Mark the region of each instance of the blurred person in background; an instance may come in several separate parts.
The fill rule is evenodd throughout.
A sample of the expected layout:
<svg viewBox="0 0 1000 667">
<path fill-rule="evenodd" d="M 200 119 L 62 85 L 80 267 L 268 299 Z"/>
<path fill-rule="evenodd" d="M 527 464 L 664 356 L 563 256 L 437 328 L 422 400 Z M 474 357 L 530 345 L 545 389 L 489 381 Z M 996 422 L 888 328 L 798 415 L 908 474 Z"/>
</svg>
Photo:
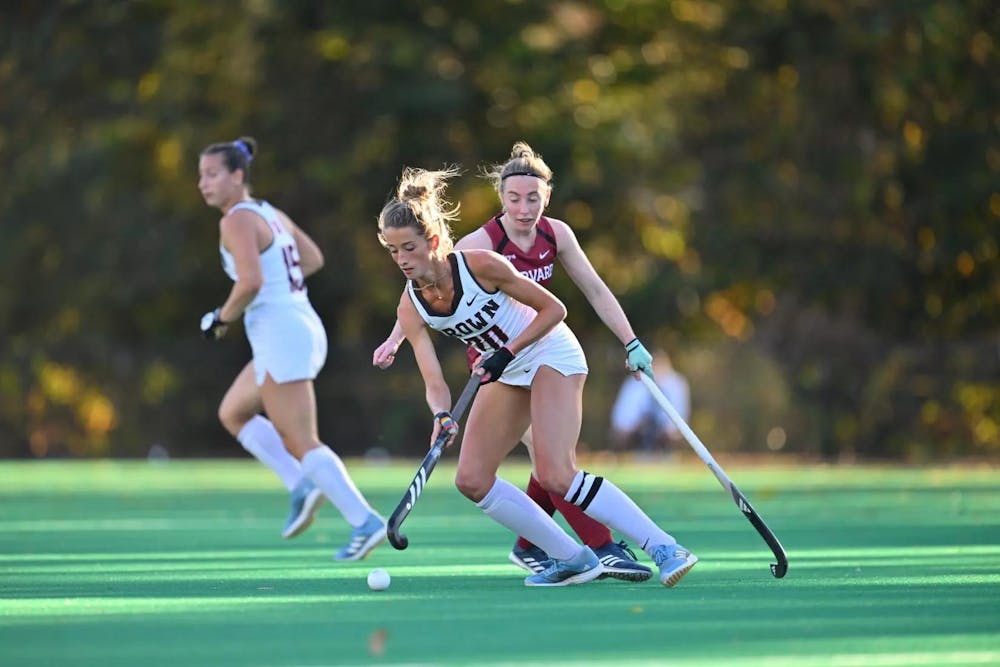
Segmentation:
<svg viewBox="0 0 1000 667">
<path fill-rule="evenodd" d="M 633 350 L 643 359 L 638 368 L 649 374 L 648 353 L 636 336 L 617 299 L 597 273 L 579 244 L 571 227 L 563 221 L 543 215 L 551 197 L 553 172 L 543 159 L 525 142 L 516 142 L 506 162 L 486 168 L 485 174 L 498 193 L 502 210 L 480 227 L 458 241 L 455 250 L 481 249 L 494 251 L 505 256 L 521 274 L 545 287 L 549 286 L 558 260 L 604 322 L 627 350 Z M 644 581 L 652 575 L 651 570 L 636 561 L 635 555 L 624 541 L 616 542 L 607 526 L 596 521 L 557 494 L 545 492 L 535 475 L 531 474 L 525 493 L 551 516 L 558 510 L 583 543 L 595 550 L 605 569 L 605 576 L 632 581 Z M 520 535 L 508 556 L 510 561 L 531 572 L 539 572 L 547 566 L 548 554 Z M 373 364 L 383 369 L 389 367 L 403 338 L 398 322 L 386 341 L 374 351 Z M 530 426 L 521 439 L 534 461 L 532 433 Z M 470 346 L 467 351 L 470 367 L 480 353 Z"/>
<path fill-rule="evenodd" d="M 482 386 L 471 408 L 455 476 L 456 487 L 491 519 L 542 548 L 549 558 L 545 569 L 524 579 L 527 586 L 560 586 L 593 580 L 605 571 L 592 548 L 579 545 L 542 508 L 517 487 L 496 476 L 501 463 L 531 424 L 533 431 L 533 466 L 541 486 L 638 543 L 660 569 L 660 583 L 674 586 L 699 560 L 659 527 L 612 481 L 576 468 L 575 453 L 582 417 L 582 393 L 588 370 L 584 353 L 572 331 L 563 322 L 566 312 L 562 303 L 535 281 L 519 273 L 509 261 L 492 250 L 474 249 L 454 252 L 448 224 L 458 213 L 444 198 L 445 181 L 458 173 L 454 170 L 433 172 L 406 168 L 394 196 L 379 214 L 379 239 L 408 280 L 397 309 L 398 322 L 412 348 L 425 386 L 426 401 L 434 417 L 433 439 L 445 428 L 453 440 L 459 428 L 449 412 L 450 394 L 428 328 L 475 346 L 479 355 L 472 371 L 482 377 Z M 626 366 L 635 373 L 652 361 L 642 345 L 629 345 L 624 348 Z M 510 184 L 511 190 L 538 188 L 538 175 L 519 173 L 510 178 L 529 178 L 537 183 Z"/>
<path fill-rule="evenodd" d="M 225 428 L 257 459 L 273 471 L 291 492 L 292 508 L 283 532 L 285 539 L 301 533 L 310 523 L 324 494 L 353 528 L 351 538 L 333 557 L 338 560 L 360 560 L 385 539 L 385 523 L 355 486 L 340 458 L 318 438 L 316 402 L 313 381 L 326 361 L 327 340 L 323 324 L 308 300 L 305 279 L 323 267 L 324 259 L 317 245 L 282 211 L 250 195 L 250 165 L 257 152 L 256 140 L 245 136 L 235 141 L 211 144 L 200 153 L 198 187 L 207 205 L 223 212 L 220 222 L 220 249 L 224 270 L 234 282 L 228 297 L 221 306 L 203 316 L 200 329 L 211 340 L 223 337 L 230 323 L 242 316 L 254 357 L 237 376 L 219 406 L 219 418 Z"/>
<path fill-rule="evenodd" d="M 676 445 L 683 439 L 680 430 L 660 407 L 643 384 L 630 377 L 625 377 L 611 411 L 611 440 L 617 450 L 621 451 L 633 449 L 644 455 L 673 455 Z M 690 395 L 688 382 L 684 376 L 675 370 L 666 351 L 659 347 L 653 354 L 654 379 L 663 393 L 686 422 L 690 417 Z"/>
</svg>

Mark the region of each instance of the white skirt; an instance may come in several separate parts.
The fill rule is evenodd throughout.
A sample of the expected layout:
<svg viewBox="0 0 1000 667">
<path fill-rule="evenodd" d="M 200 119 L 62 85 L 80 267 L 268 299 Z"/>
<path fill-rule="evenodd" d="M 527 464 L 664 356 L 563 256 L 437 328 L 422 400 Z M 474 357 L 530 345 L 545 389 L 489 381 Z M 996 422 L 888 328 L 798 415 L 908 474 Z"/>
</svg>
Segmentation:
<svg viewBox="0 0 1000 667">
<path fill-rule="evenodd" d="M 325 362 L 327 353 L 327 339 L 324 327 L 318 315 L 308 302 L 273 304 L 266 303 L 255 306 L 245 313 L 244 322 L 246 331 L 252 350 L 256 385 L 261 386 L 268 373 L 276 383 L 315 379 Z"/>
<path fill-rule="evenodd" d="M 531 387 L 536 371 L 542 366 L 548 366 L 565 376 L 577 374 L 587 374 L 589 370 L 583 350 L 574 334 L 564 322 L 560 322 L 551 332 L 519 353 L 507 367 L 498 381 L 511 386 Z"/>
</svg>

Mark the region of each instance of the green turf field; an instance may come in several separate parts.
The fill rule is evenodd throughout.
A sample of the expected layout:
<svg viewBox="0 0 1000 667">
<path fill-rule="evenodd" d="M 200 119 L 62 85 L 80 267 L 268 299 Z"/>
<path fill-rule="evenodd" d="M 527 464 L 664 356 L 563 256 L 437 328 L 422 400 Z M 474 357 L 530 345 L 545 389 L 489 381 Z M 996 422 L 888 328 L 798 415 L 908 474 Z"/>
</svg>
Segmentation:
<svg viewBox="0 0 1000 667">
<path fill-rule="evenodd" d="M 154 463 L 136 462 L 0 463 L 0 665 L 7 667 L 59 665 L 284 667 L 352 664 L 549 665 L 880 665 L 1000 665 L 1000 476 L 995 469 L 801 468 L 748 468 L 727 465 L 727 470 L 789 550 L 790 568 L 786 579 L 774 580 L 767 569 L 771 553 L 703 465 L 591 465 L 624 488 L 702 561 L 675 589 L 609 580 L 573 587 L 533 590 L 522 585 L 523 573 L 505 560 L 513 538 L 453 491 L 451 460 L 441 465 L 404 528 L 412 544 L 402 553 L 384 545 L 360 564 L 335 564 L 330 557 L 349 532 L 332 507 L 326 505 L 310 531 L 291 542 L 279 539 L 287 496 L 270 473 L 250 460 Z M 357 482 L 381 512 L 390 513 L 411 479 L 417 462 L 382 467 L 350 465 Z M 380 565 L 394 576 L 389 591 L 369 592 L 365 574 Z M 527 468 L 510 464 L 502 473 L 517 484 L 526 482 Z"/>
</svg>

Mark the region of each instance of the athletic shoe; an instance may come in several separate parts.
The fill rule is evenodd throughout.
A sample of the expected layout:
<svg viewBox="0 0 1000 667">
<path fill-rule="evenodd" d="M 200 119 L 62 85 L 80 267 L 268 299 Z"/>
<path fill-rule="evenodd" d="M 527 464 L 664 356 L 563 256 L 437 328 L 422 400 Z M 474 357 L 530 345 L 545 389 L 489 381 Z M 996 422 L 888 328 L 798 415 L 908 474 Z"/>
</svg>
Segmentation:
<svg viewBox="0 0 1000 667">
<path fill-rule="evenodd" d="M 552 560 L 546 569 L 525 579 L 525 586 L 563 586 L 584 583 L 597 578 L 602 573 L 602 566 L 595 553 L 588 547 L 584 547 L 578 555 L 568 560 Z"/>
<path fill-rule="evenodd" d="M 307 478 L 303 478 L 291 491 L 291 502 L 290 511 L 281 536 L 285 539 L 290 539 L 304 532 L 314 520 L 319 507 L 325 498 L 321 491 Z"/>
<path fill-rule="evenodd" d="M 541 572 L 552 564 L 552 559 L 540 548 L 534 545 L 524 548 L 519 547 L 516 542 L 508 557 L 511 562 L 529 572 L 536 574 Z"/>
<path fill-rule="evenodd" d="M 628 546 L 624 540 L 617 543 L 611 541 L 594 550 L 603 567 L 603 571 L 599 578 L 609 577 L 627 581 L 638 582 L 646 581 L 653 575 L 650 568 L 637 562 L 636 555 Z"/>
<path fill-rule="evenodd" d="M 376 547 L 386 539 L 386 523 L 381 517 L 374 513 L 369 515 L 365 523 L 358 527 L 353 529 L 350 541 L 334 555 L 334 559 L 340 561 L 355 561 L 363 559 Z"/>
<path fill-rule="evenodd" d="M 654 548 L 652 556 L 660 571 L 660 582 L 667 587 L 672 587 L 693 568 L 699 559 L 689 551 L 677 544 L 672 545 L 660 545 Z"/>
</svg>

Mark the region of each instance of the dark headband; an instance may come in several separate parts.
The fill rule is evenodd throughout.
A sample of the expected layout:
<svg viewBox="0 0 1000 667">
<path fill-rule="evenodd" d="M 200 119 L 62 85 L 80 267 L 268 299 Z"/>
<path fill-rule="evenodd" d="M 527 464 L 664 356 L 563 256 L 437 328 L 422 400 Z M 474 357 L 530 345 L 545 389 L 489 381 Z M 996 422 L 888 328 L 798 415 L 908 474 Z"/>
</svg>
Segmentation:
<svg viewBox="0 0 1000 667">
<path fill-rule="evenodd" d="M 509 177 L 516 176 L 530 176 L 542 179 L 545 183 L 549 182 L 542 176 L 532 171 L 515 171 L 502 176 L 501 181 L 502 181 Z"/>
</svg>

